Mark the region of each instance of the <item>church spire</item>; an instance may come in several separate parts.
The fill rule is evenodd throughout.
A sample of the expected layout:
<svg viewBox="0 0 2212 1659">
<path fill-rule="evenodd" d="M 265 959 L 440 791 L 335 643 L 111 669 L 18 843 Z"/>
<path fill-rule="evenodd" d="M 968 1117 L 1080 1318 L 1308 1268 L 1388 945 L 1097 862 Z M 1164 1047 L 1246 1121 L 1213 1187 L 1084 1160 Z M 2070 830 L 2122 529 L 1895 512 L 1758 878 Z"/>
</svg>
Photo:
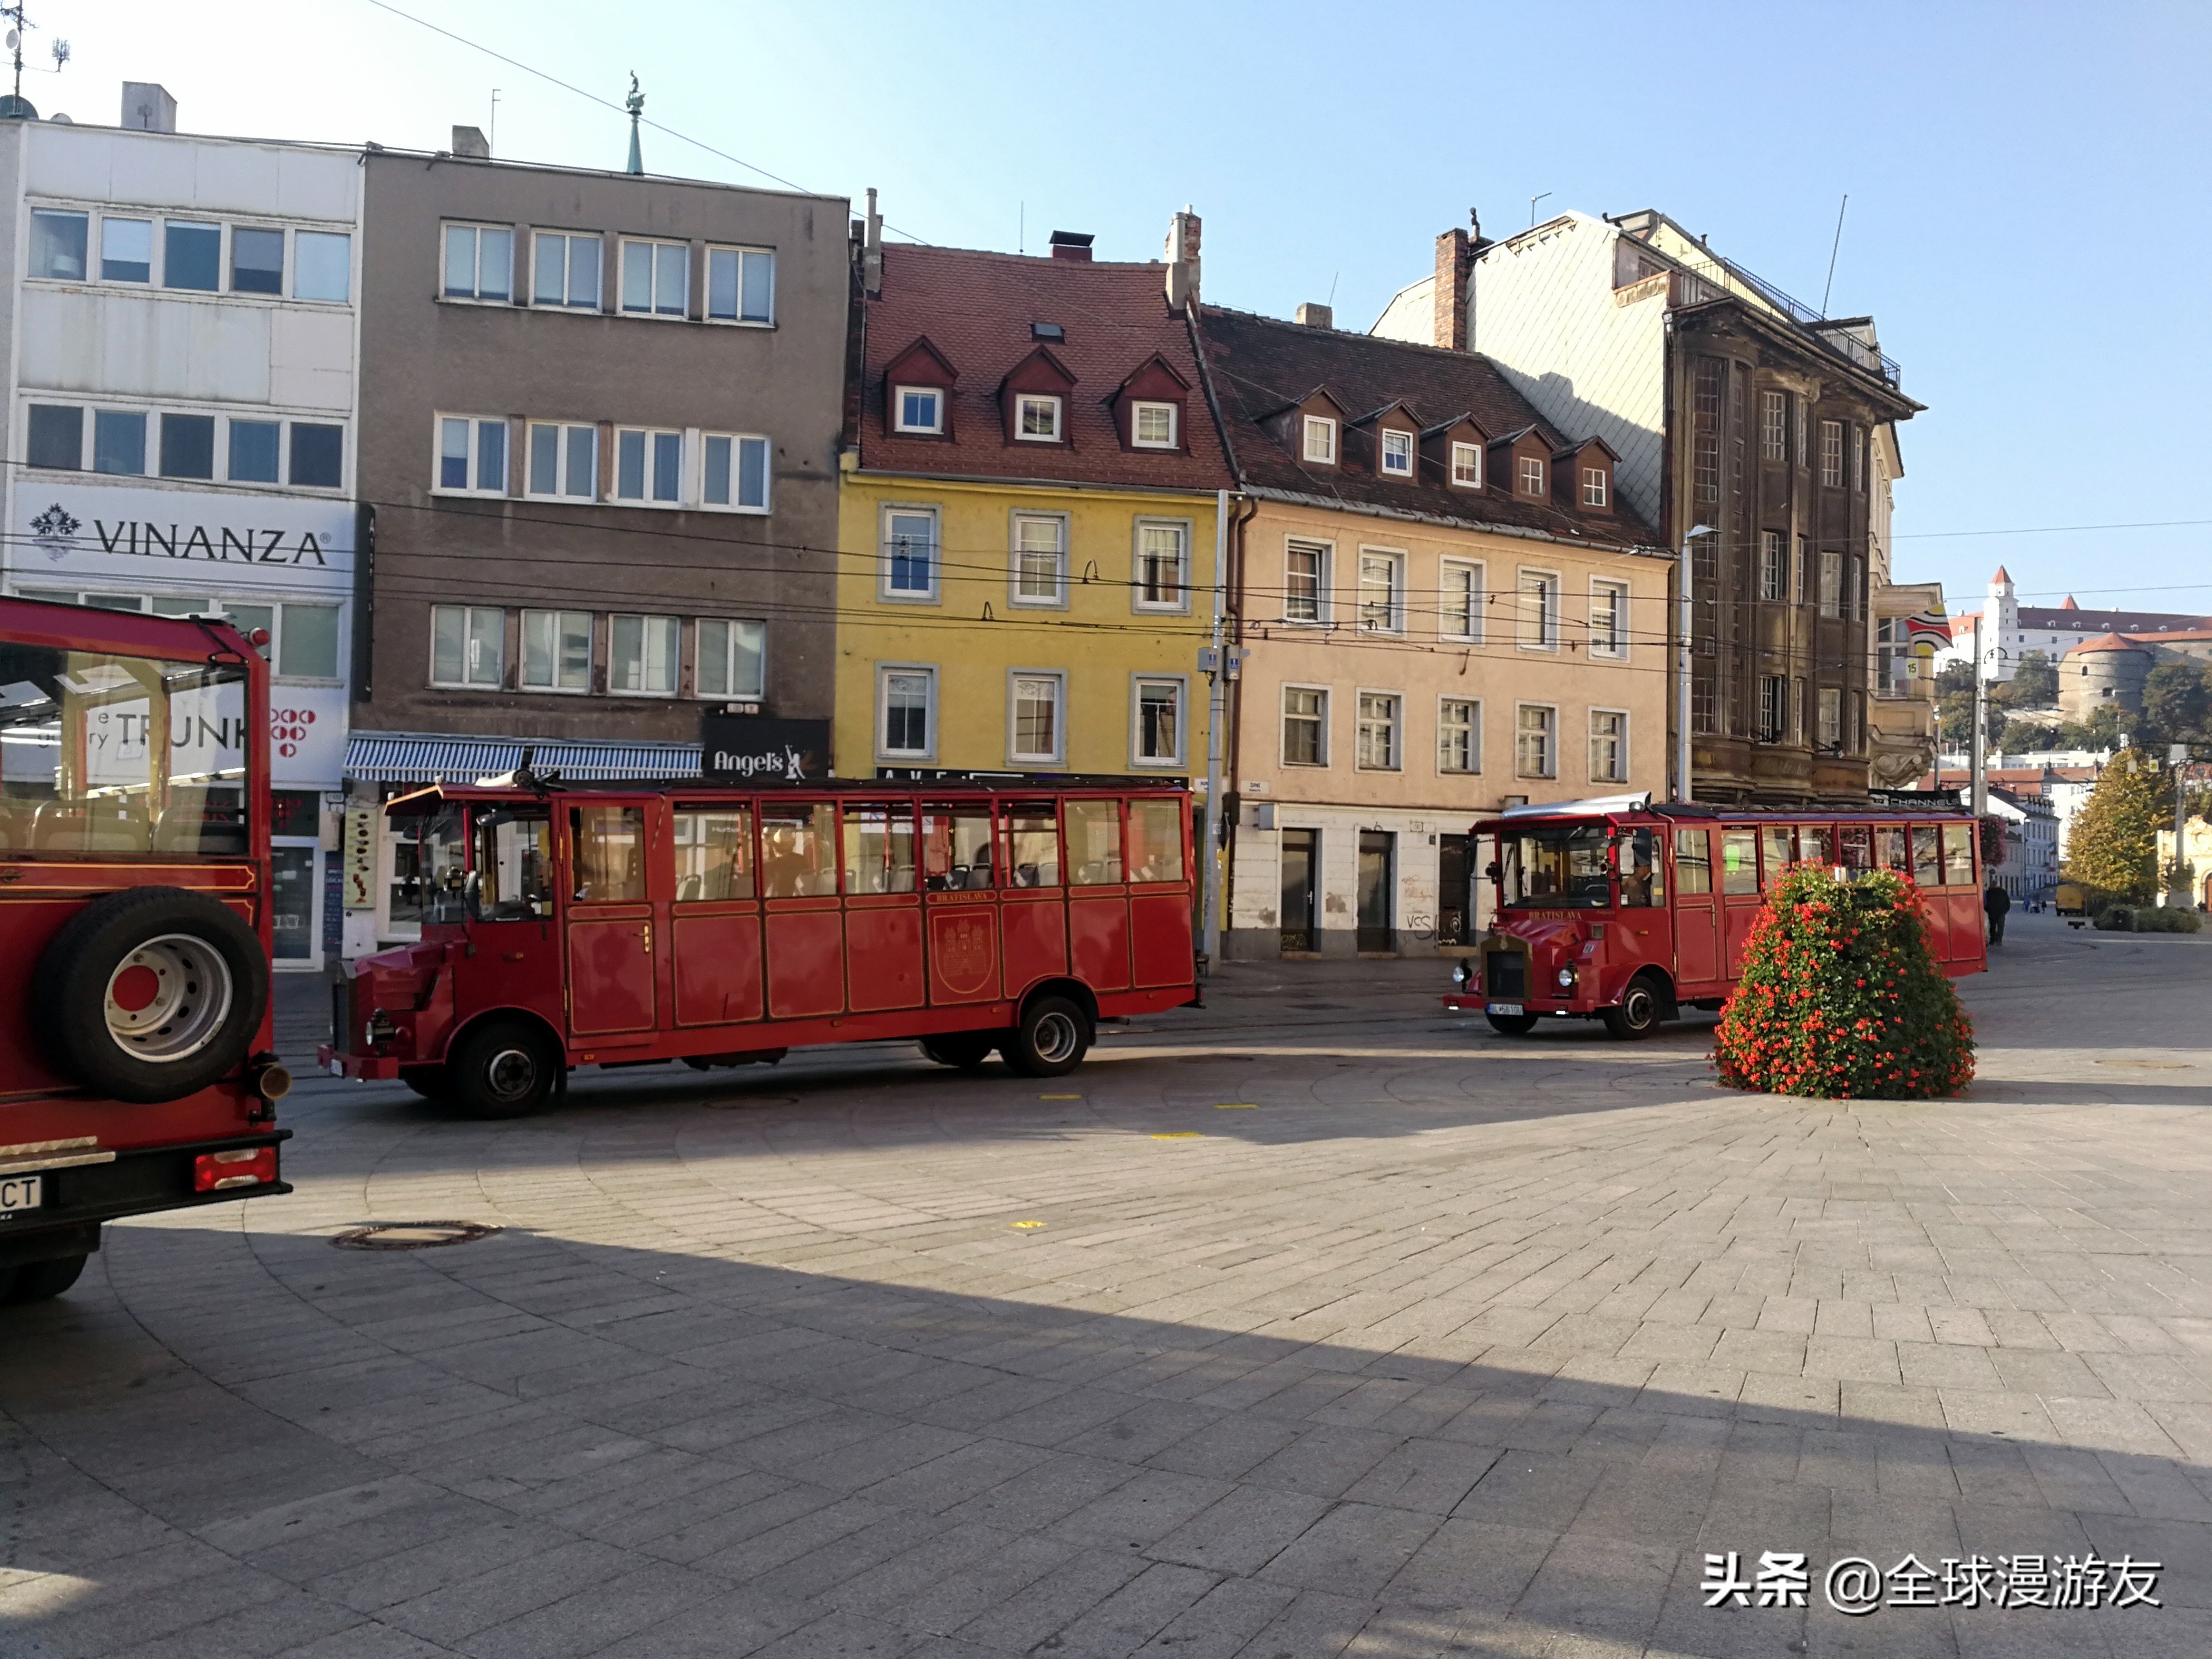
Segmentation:
<svg viewBox="0 0 2212 1659">
<path fill-rule="evenodd" d="M 639 125 L 646 98 L 639 89 L 638 77 L 633 70 L 630 75 L 630 90 L 625 103 L 631 122 L 627 173 L 633 174 L 643 174 Z"/>
</svg>

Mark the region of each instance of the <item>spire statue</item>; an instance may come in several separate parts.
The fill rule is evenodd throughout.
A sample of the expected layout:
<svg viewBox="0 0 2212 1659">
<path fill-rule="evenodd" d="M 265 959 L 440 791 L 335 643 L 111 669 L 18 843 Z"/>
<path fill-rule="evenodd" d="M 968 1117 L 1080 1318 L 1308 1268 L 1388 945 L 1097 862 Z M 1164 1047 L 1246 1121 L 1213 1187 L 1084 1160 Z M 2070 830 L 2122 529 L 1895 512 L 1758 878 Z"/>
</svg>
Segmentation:
<svg viewBox="0 0 2212 1659">
<path fill-rule="evenodd" d="M 633 70 L 630 74 L 630 89 L 625 102 L 631 123 L 629 155 L 626 171 L 632 174 L 643 174 L 639 126 L 646 96 L 640 91 L 637 75 Z"/>
</svg>

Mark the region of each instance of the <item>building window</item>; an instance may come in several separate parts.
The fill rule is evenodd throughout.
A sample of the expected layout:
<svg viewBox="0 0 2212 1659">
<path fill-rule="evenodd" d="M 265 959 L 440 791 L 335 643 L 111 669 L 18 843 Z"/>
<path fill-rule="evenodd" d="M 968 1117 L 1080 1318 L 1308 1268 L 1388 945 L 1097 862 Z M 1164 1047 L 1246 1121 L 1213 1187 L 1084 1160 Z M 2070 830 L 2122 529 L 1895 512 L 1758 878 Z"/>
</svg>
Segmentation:
<svg viewBox="0 0 2212 1659">
<path fill-rule="evenodd" d="M 1307 462 L 1318 465 L 1334 465 L 1337 453 L 1337 422 L 1332 418 L 1308 416 L 1303 419 L 1303 456 Z"/>
<path fill-rule="evenodd" d="M 1850 428 L 1850 488 L 1856 493 L 1863 493 L 1865 487 L 1865 467 L 1866 433 L 1863 428 L 1855 425 Z"/>
<path fill-rule="evenodd" d="M 1179 409 L 1175 404 L 1164 402 L 1139 402 L 1132 404 L 1132 443 L 1134 447 L 1175 449 L 1179 444 Z"/>
<path fill-rule="evenodd" d="M 32 404 L 28 406 L 27 465 L 38 468 L 75 471 L 82 468 L 83 410 L 77 406 Z"/>
<path fill-rule="evenodd" d="M 1723 388 L 1728 378 L 1728 364 L 1723 360 L 1711 356 L 1696 358 L 1692 384 L 1692 480 L 1694 498 L 1701 506 L 1717 503 L 1720 493 L 1722 416 Z"/>
<path fill-rule="evenodd" d="M 502 418 L 440 416 L 437 422 L 439 438 L 437 489 L 441 491 L 494 495 L 506 494 L 507 422 Z"/>
<path fill-rule="evenodd" d="M 893 389 L 894 428 L 896 432 L 938 434 L 944 431 L 945 393 L 935 387 L 899 386 Z"/>
<path fill-rule="evenodd" d="M 232 232 L 231 292 L 282 295 L 284 287 L 285 234 L 283 230 L 234 226 Z"/>
<path fill-rule="evenodd" d="M 1842 689 L 1824 685 L 1818 691 L 1818 743 L 1825 750 L 1839 751 L 1842 746 L 1844 701 Z"/>
<path fill-rule="evenodd" d="M 1602 508 L 1607 505 L 1609 495 L 1607 472 L 1602 467 L 1586 467 L 1582 470 L 1582 504 L 1587 507 Z"/>
<path fill-rule="evenodd" d="M 243 420 L 233 417 L 228 426 L 228 478 L 234 483 L 275 483 L 279 481 L 282 428 L 280 422 Z"/>
<path fill-rule="evenodd" d="M 111 217 L 103 217 L 101 223 L 101 264 L 100 275 L 104 281 L 145 284 L 151 283 L 153 256 L 153 225 L 150 220 Z M 307 233 L 301 233 L 301 256 L 304 260 Z M 39 214 L 33 213 L 33 231 L 37 232 Z M 301 279 L 295 272 L 295 290 Z M 301 294 L 296 297 L 321 297 Z"/>
<path fill-rule="evenodd" d="M 1884 618 L 1877 621 L 1875 690 L 1878 697 L 1901 697 L 1908 695 L 1914 666 L 1903 618 Z"/>
<path fill-rule="evenodd" d="M 770 325 L 773 322 L 775 255 L 770 251 L 756 249 L 712 248 L 708 251 L 708 319 L 756 325 Z"/>
<path fill-rule="evenodd" d="M 160 476 L 171 478 L 211 480 L 214 475 L 215 418 L 210 416 L 165 413 L 160 417 Z"/>
<path fill-rule="evenodd" d="M 595 500 L 598 494 L 598 428 L 589 424 L 533 423 L 528 428 L 528 455 L 527 494 L 541 499 Z"/>
<path fill-rule="evenodd" d="M 1483 485 L 1481 447 L 1473 443 L 1455 441 L 1451 446 L 1451 483 L 1456 487 L 1479 490 Z"/>
<path fill-rule="evenodd" d="M 616 615 L 610 619 L 609 691 L 620 695 L 670 697 L 676 694 L 680 653 L 681 623 L 675 617 Z"/>
<path fill-rule="evenodd" d="M 1810 464 L 1810 454 L 1808 446 L 1808 404 L 1806 398 L 1801 396 L 1792 399 L 1794 446 L 1793 457 L 1800 466 Z"/>
<path fill-rule="evenodd" d="M 884 566 L 879 596 L 886 599 L 936 599 L 938 592 L 938 562 L 935 556 L 938 516 L 934 509 L 886 508 L 884 520 Z"/>
<path fill-rule="evenodd" d="M 535 234 L 532 301 L 536 305 L 597 310 L 600 307 L 603 246 L 599 235 L 542 232 Z"/>
<path fill-rule="evenodd" d="M 1820 424 L 1820 481 L 1825 487 L 1841 488 L 1844 483 L 1844 423 L 1838 421 L 1822 420 Z"/>
<path fill-rule="evenodd" d="M 77 283 L 86 280 L 89 231 L 89 216 L 85 213 L 34 209 L 31 215 L 31 252 L 29 273 L 32 276 Z"/>
<path fill-rule="evenodd" d="M 433 611 L 431 681 L 433 686 L 474 689 L 499 689 L 504 680 L 505 611 L 497 608 L 457 605 L 434 605 Z"/>
<path fill-rule="evenodd" d="M 702 618 L 696 624 L 696 691 L 700 697 L 757 698 L 764 694 L 764 623 L 756 621 Z"/>
<path fill-rule="evenodd" d="M 1856 755 L 1864 751 L 1866 737 L 1865 695 L 1863 690 L 1855 689 L 1851 692 L 1850 708 L 1850 726 L 1845 736 L 1846 752 Z"/>
<path fill-rule="evenodd" d="M 1357 767 L 1360 769 L 1397 770 L 1401 767 L 1400 723 L 1401 698 L 1395 695 L 1360 692 L 1358 698 Z"/>
<path fill-rule="evenodd" d="M 1326 766 L 1327 761 L 1328 691 L 1320 688 L 1285 687 L 1283 697 L 1283 720 L 1282 757 L 1284 765 Z"/>
<path fill-rule="evenodd" d="M 702 501 L 706 507 L 765 513 L 769 510 L 769 439 L 757 435 L 708 434 L 702 438 Z"/>
<path fill-rule="evenodd" d="M 1286 544 L 1284 618 L 1286 622 L 1319 623 L 1328 620 L 1327 595 L 1328 549 L 1326 544 L 1292 540 Z"/>
<path fill-rule="evenodd" d="M 1525 496 L 1540 499 L 1547 494 L 1545 462 L 1540 457 L 1523 456 L 1518 461 L 1517 469 L 1520 493 Z"/>
<path fill-rule="evenodd" d="M 1822 551 L 1819 558 L 1819 611 L 1821 617 L 1832 618 L 1839 617 L 1842 610 L 1841 599 L 1843 560 L 1839 552 Z"/>
<path fill-rule="evenodd" d="M 94 415 L 94 471 L 97 473 L 143 477 L 146 471 L 148 416 L 143 411 L 99 410 Z"/>
<path fill-rule="evenodd" d="M 1759 682 L 1759 741 L 1769 744 L 1779 744 L 1784 738 L 1787 713 L 1787 681 L 1782 675 L 1762 676 Z"/>
<path fill-rule="evenodd" d="M 1556 775 L 1555 737 L 1556 709 L 1546 705 L 1520 704 L 1516 712 L 1516 775 L 1528 778 L 1548 778 Z"/>
<path fill-rule="evenodd" d="M 220 224 L 167 220 L 164 224 L 163 286 L 172 289 L 214 292 L 220 288 L 222 234 Z"/>
<path fill-rule="evenodd" d="M 1440 637 L 1462 642 L 1480 642 L 1483 636 L 1484 566 L 1447 560 L 1440 562 Z"/>
<path fill-rule="evenodd" d="M 294 234 L 293 297 L 296 300 L 341 303 L 349 301 L 351 241 L 349 234 L 301 230 Z"/>
<path fill-rule="evenodd" d="M 1020 605 L 1060 605 L 1065 602 L 1066 520 L 1058 515 L 1016 514 L 1012 520 L 1013 563 L 1012 602 Z"/>
<path fill-rule="evenodd" d="M 1792 677 L 1787 721 L 1788 740 L 1793 743 L 1804 741 L 1806 738 L 1806 716 L 1808 710 L 1806 678 L 1802 676 Z"/>
<path fill-rule="evenodd" d="M 1365 633 L 1399 633 L 1404 630 L 1404 555 L 1363 550 L 1359 556 L 1359 630 Z"/>
<path fill-rule="evenodd" d="M 1593 709 L 1589 712 L 1589 777 L 1592 782 L 1619 783 L 1627 780 L 1627 714 L 1622 711 Z"/>
<path fill-rule="evenodd" d="M 589 612 L 525 610 L 521 616 L 521 669 L 520 683 L 522 690 L 579 693 L 591 690 L 594 620 Z"/>
<path fill-rule="evenodd" d="M 512 301 L 513 228 L 450 224 L 444 228 L 444 257 L 443 295 L 447 299 L 501 302 Z M 171 225 L 168 258 L 175 258 L 174 225 Z"/>
<path fill-rule="evenodd" d="M 1405 478 L 1413 477 L 1414 434 L 1403 431 L 1386 428 L 1381 434 L 1381 471 L 1384 475 Z"/>
<path fill-rule="evenodd" d="M 342 487 L 344 428 L 336 424 L 296 422 L 289 422 L 289 483 L 295 486 L 333 489 Z"/>
<path fill-rule="evenodd" d="M 1559 624 L 1560 579 L 1555 573 L 1523 570 L 1518 574 L 1518 647 L 1528 649 L 1556 650 L 1559 643 Z"/>
<path fill-rule="evenodd" d="M 690 250 L 687 244 L 624 240 L 621 244 L 621 309 L 625 314 L 682 318 L 688 316 Z"/>
<path fill-rule="evenodd" d="M 1139 609 L 1181 610 L 1187 607 L 1188 599 L 1185 574 L 1188 530 L 1183 524 L 1140 521 L 1136 526 L 1136 576 L 1135 605 Z"/>
<path fill-rule="evenodd" d="M 1760 585 L 1759 592 L 1762 601 L 1785 602 L 1788 598 L 1789 573 L 1786 534 L 1780 531 L 1767 530 L 1761 532 Z"/>
<path fill-rule="evenodd" d="M 1593 582 L 1591 591 L 1590 631 L 1589 650 L 1592 656 L 1625 660 L 1630 650 L 1630 590 L 1625 584 L 1601 580 Z"/>
<path fill-rule="evenodd" d="M 1447 698 L 1439 702 L 1437 769 L 1443 774 L 1472 775 L 1480 772 L 1480 704 L 1478 701 Z"/>
<path fill-rule="evenodd" d="M 1778 390 L 1766 390 L 1760 392 L 1760 459 L 1765 462 L 1786 462 L 1788 459 L 1788 394 Z"/>
<path fill-rule="evenodd" d="M 1037 442 L 1060 442 L 1061 436 L 1062 399 L 1056 395 L 1025 394 L 1017 395 L 1015 434 L 1018 441 Z"/>
<path fill-rule="evenodd" d="M 884 668 L 878 670 L 879 752 L 887 757 L 927 758 L 933 753 L 934 712 L 936 675 L 934 668 Z"/>
<path fill-rule="evenodd" d="M 674 506 L 682 503 L 683 495 L 684 434 L 675 431 L 620 428 L 616 431 L 615 498 L 618 501 Z"/>
<path fill-rule="evenodd" d="M 1061 759 L 1062 714 L 1065 680 L 1059 673 L 1016 672 L 1010 678 L 1010 760 L 1016 764 L 1057 765 Z"/>
<path fill-rule="evenodd" d="M 1182 763 L 1184 682 L 1179 678 L 1140 677 L 1134 681 L 1134 761 L 1141 766 L 1177 766 Z"/>
</svg>

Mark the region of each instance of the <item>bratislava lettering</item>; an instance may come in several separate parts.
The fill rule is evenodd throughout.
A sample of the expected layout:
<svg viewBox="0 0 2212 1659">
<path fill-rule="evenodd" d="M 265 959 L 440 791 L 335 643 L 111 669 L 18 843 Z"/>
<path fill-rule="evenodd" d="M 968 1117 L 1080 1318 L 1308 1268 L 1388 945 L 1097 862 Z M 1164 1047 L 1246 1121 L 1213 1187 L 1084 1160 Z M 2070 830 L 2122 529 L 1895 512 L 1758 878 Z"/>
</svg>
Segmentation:
<svg viewBox="0 0 2212 1659">
<path fill-rule="evenodd" d="M 112 554 L 255 564 L 328 567 L 324 540 L 313 532 L 190 525 L 127 520 L 112 522 L 94 517 L 90 532 L 102 550 Z M 30 520 L 33 543 L 56 562 L 87 548 L 83 523 L 57 502 Z"/>
</svg>

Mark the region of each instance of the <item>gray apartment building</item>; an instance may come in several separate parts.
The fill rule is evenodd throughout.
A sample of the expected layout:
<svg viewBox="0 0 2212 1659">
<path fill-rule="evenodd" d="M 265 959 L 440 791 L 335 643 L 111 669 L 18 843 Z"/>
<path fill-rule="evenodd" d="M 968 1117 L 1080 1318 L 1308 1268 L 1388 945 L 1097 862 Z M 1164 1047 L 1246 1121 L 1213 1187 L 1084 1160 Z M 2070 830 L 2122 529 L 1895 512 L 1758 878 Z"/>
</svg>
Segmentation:
<svg viewBox="0 0 2212 1659">
<path fill-rule="evenodd" d="M 374 851 L 349 845 L 349 953 L 416 931 L 419 886 L 410 854 L 368 811 L 401 788 L 509 769 L 526 748 L 572 779 L 694 775 L 702 713 L 728 709 L 770 720 L 827 723 L 832 707 L 839 434 L 848 296 L 845 199 L 490 160 L 473 129 L 459 128 L 451 154 L 370 149 L 363 158 L 359 498 L 367 510 L 349 748 L 349 837 L 378 836 Z"/>
</svg>

